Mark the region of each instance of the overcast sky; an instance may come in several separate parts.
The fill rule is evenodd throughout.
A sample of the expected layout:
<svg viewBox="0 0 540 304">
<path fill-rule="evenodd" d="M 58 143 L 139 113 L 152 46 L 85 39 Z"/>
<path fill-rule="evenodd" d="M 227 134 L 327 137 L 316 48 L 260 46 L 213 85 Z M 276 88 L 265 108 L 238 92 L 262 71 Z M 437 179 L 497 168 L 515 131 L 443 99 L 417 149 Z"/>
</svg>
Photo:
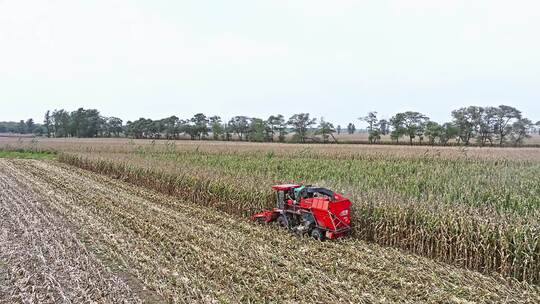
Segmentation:
<svg viewBox="0 0 540 304">
<path fill-rule="evenodd" d="M 0 120 L 17 120 L 32 117 L 41 122 L 46 109 L 97 108 L 105 115 L 131 120 L 141 117 L 158 118 L 173 115 L 188 117 L 197 112 L 229 118 L 235 115 L 266 117 L 270 114 L 308 112 L 336 123 L 344 124 L 374 109 L 387 118 L 398 111 L 413 110 L 422 112 L 439 121 L 447 120 L 452 109 L 467 105 L 513 105 L 533 120 L 540 120 L 540 1 L 469 0 L 465 1 L 409 0 L 392 1 L 298 0 L 192 1 L 166 0 L 0 0 Z"/>
</svg>

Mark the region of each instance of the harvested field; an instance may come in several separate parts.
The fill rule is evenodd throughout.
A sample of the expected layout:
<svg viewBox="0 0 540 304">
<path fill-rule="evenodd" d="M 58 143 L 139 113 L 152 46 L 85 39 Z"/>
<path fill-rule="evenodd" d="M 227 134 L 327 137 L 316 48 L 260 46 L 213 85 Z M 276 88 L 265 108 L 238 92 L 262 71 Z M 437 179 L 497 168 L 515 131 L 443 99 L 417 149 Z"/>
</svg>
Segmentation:
<svg viewBox="0 0 540 304">
<path fill-rule="evenodd" d="M 101 301 L 114 302 L 138 302 L 136 297 L 123 279 L 113 274 L 93 252 L 89 251 L 67 221 L 44 198 L 40 190 L 30 188 L 32 181 L 28 179 L 28 173 L 21 168 L 19 163 L 0 159 L 0 303 L 57 303 Z"/>
<path fill-rule="evenodd" d="M 51 303 L 64 301 L 131 302 L 199 302 L 203 303 L 226 302 L 308 302 L 327 303 L 346 302 L 359 303 L 428 302 L 463 303 L 467 301 L 533 303 L 540 301 L 540 290 L 536 286 L 481 274 L 375 245 L 352 239 L 321 243 L 307 238 L 297 238 L 271 226 L 258 226 L 210 208 L 203 207 L 183 199 L 166 196 L 113 179 L 50 161 L 0 159 L 0 208 L 2 216 L 0 242 L 0 298 L 7 303 L 36 299 Z"/>
<path fill-rule="evenodd" d="M 496 160 L 505 159 L 529 161 L 534 160 L 540 163 L 540 149 L 536 148 L 445 147 L 386 145 L 320 144 L 289 144 L 210 141 L 198 141 L 180 140 L 176 141 L 158 140 L 139 140 L 120 138 L 94 138 L 90 139 L 60 138 L 14 138 L 0 137 L 0 148 L 51 151 L 89 153 L 97 152 L 128 153 L 151 149 L 156 152 L 190 152 L 194 151 L 225 154 L 234 154 L 238 153 L 256 155 L 270 153 L 274 155 L 282 155 L 286 156 L 295 155 L 310 155 L 322 158 L 348 158 L 356 156 L 377 156 L 382 157 L 386 156 L 403 158 L 436 157 L 446 159 L 465 159 Z"/>
</svg>

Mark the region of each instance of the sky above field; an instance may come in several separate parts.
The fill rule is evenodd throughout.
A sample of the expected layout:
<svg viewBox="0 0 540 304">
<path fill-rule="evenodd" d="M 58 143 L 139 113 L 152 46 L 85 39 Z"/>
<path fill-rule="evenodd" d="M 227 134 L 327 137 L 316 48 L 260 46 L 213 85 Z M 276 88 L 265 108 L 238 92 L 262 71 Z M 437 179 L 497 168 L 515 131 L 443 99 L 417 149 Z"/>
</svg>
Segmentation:
<svg viewBox="0 0 540 304">
<path fill-rule="evenodd" d="M 452 109 L 468 105 L 513 105 L 533 120 L 540 120 L 540 2 L 489 0 L 461 1 L 401 0 L 397 1 L 293 0 L 196 1 L 78 0 L 0 0 L 0 120 L 17 120 L 32 117 L 40 122 L 46 109 L 97 108 L 105 115 L 131 120 L 141 117 L 158 118 L 174 115 L 185 118 L 199 112 L 229 118 L 235 115 L 265 117 L 277 113 L 288 115 L 306 111 L 342 126 L 371 111 L 378 111 L 384 118 L 405 110 L 421 111 L 437 121 L 449 120 Z"/>
</svg>

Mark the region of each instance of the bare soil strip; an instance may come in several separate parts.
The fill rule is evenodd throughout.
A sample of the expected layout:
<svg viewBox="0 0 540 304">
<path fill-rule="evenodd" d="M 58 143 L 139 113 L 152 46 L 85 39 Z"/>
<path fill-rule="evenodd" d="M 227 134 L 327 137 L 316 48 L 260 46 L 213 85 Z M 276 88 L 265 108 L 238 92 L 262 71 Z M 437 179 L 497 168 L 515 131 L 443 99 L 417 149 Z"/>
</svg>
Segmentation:
<svg viewBox="0 0 540 304">
<path fill-rule="evenodd" d="M 495 302 L 540 303 L 540 290 L 535 286 L 504 280 L 496 276 L 487 276 L 356 240 L 319 243 L 310 239 L 297 238 L 275 227 L 258 226 L 194 204 L 148 191 L 110 178 L 49 161 L 21 160 L 0 160 L 0 210 L 2 233 L 0 237 L 0 297 L 22 302 L 36 296 L 45 301 L 74 302 L 88 301 L 109 302 L 137 302 L 137 296 L 146 302 L 208 303 L 227 302 L 271 302 L 356 303 L 431 302 L 436 303 Z"/>
</svg>

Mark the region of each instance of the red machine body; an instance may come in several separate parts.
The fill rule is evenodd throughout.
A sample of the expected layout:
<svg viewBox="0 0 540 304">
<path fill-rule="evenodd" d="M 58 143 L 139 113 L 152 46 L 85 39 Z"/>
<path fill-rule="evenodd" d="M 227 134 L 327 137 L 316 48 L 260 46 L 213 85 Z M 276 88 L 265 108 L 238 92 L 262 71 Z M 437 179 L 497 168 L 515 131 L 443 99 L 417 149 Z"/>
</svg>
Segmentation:
<svg viewBox="0 0 540 304">
<path fill-rule="evenodd" d="M 319 187 L 305 186 L 294 184 L 274 185 L 272 188 L 277 191 L 277 206 L 271 210 L 266 210 L 252 216 L 252 220 L 262 223 L 268 223 L 276 221 L 282 226 L 287 228 L 299 234 L 309 234 L 315 238 L 320 240 L 336 238 L 346 234 L 351 230 L 350 221 L 350 212 L 351 202 L 343 196 L 328 189 Z"/>
</svg>

